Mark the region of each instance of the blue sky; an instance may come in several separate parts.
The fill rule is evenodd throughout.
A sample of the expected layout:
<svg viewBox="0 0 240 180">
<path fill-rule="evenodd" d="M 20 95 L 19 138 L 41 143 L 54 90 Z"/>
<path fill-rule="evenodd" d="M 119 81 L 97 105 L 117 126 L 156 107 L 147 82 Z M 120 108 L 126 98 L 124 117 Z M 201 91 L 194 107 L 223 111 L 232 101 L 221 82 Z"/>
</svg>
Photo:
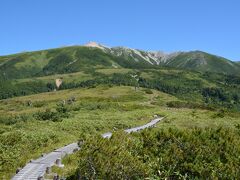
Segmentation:
<svg viewBox="0 0 240 180">
<path fill-rule="evenodd" d="M 149 50 L 162 50 L 168 52 L 176 51 L 201 50 L 226 57 L 232 60 L 240 60 L 240 0 L 117 0 L 34 0 L 0 0 L 0 55 L 4 55 L 18 52 L 36 50 L 51 48 L 74 44 L 84 44 L 91 40 L 111 46 L 126 46 L 134 48 Z"/>
</svg>

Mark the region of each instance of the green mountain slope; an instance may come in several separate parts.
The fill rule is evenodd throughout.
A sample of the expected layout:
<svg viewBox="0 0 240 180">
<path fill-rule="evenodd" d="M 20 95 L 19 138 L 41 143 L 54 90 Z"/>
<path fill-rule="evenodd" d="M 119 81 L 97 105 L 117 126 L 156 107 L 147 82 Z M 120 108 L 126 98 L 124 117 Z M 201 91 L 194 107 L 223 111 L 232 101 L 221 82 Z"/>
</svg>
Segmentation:
<svg viewBox="0 0 240 180">
<path fill-rule="evenodd" d="M 14 79 L 36 77 L 48 75 L 72 73 L 91 69 L 110 68 L 122 68 L 139 69 L 158 68 L 163 66 L 167 66 L 175 68 L 187 69 L 199 71 L 205 71 L 229 74 L 239 74 L 240 70 L 240 65 L 224 58 L 199 51 L 185 52 L 166 54 L 159 52 L 151 52 L 121 47 L 110 48 L 96 44 L 93 46 L 75 46 L 53 49 L 31 52 L 22 53 L 18 54 L 0 57 L 0 79 Z"/>
<path fill-rule="evenodd" d="M 240 69 L 238 64 L 230 61 L 224 58 L 209 54 L 204 52 L 198 51 L 194 51 L 190 52 L 182 53 L 172 58 L 170 58 L 166 64 L 169 66 L 177 68 L 182 68 L 195 70 L 202 71 L 219 72 L 224 73 L 228 73 L 235 74 L 233 73 L 239 74 Z"/>
<path fill-rule="evenodd" d="M 74 46 L 72 47 L 60 48 L 56 49 L 46 50 L 34 52 L 24 53 L 8 56 L 0 57 L 0 63 L 1 61 L 0 67 L 1 77 L 8 79 L 23 78 L 37 76 L 42 76 L 52 74 L 66 73 L 75 72 L 89 68 L 111 67 L 115 64 L 114 57 L 110 54 L 108 54 L 99 49 L 95 48 L 82 47 L 78 46 Z"/>
</svg>

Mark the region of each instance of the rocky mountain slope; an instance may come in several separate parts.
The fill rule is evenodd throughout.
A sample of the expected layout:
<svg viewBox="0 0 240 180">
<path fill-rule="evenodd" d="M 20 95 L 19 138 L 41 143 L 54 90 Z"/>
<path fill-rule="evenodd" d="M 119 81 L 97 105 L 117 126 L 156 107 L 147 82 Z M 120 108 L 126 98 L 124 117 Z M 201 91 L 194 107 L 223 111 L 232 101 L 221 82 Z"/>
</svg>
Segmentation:
<svg viewBox="0 0 240 180">
<path fill-rule="evenodd" d="M 153 65 L 168 66 L 176 68 L 188 69 L 193 70 L 202 71 L 206 71 L 224 73 L 229 73 L 238 74 L 240 69 L 239 62 L 234 62 L 222 57 L 206 53 L 201 51 L 179 52 L 169 53 L 169 54 L 159 51 L 145 51 L 123 47 L 116 47 L 110 48 L 103 45 L 91 42 L 85 46 L 99 48 L 108 53 L 110 53 L 115 56 L 121 57 L 121 58 L 130 60 L 131 61 L 135 61 L 136 63 L 145 61 L 149 64 Z"/>
<path fill-rule="evenodd" d="M 153 65 L 168 66 L 176 68 L 188 69 L 200 71 L 205 71 L 225 73 L 234 73 L 238 74 L 240 69 L 239 63 L 234 62 L 222 57 L 206 53 L 201 51 L 181 52 L 176 52 L 168 54 L 160 51 L 145 51 L 134 49 L 123 47 L 117 47 L 109 48 L 105 46 L 101 45 L 96 46 L 87 46 L 90 47 L 98 47 L 105 51 L 119 57 L 133 61 L 137 63 L 143 61 L 147 62 L 149 64 Z"/>
</svg>

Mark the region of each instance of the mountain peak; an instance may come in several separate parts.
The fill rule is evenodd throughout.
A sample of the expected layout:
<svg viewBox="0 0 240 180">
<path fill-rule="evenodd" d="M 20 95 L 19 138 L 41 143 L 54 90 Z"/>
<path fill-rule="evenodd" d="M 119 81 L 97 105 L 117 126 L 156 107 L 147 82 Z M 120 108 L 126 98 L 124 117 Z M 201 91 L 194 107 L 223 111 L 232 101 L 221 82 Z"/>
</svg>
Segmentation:
<svg viewBox="0 0 240 180">
<path fill-rule="evenodd" d="M 96 42 L 91 41 L 84 45 L 86 47 L 90 47 L 103 49 L 110 48 L 108 47 Z"/>
</svg>

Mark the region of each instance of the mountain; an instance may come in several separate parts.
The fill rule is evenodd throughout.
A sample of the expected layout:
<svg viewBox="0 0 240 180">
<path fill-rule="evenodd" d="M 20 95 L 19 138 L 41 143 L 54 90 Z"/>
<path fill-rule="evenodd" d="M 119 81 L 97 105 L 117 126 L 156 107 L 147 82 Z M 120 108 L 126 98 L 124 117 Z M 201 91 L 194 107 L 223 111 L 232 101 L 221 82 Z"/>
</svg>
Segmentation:
<svg viewBox="0 0 240 180">
<path fill-rule="evenodd" d="M 225 58 L 214 55 L 204 52 L 200 51 L 182 52 L 176 52 L 168 54 L 159 51 L 151 52 L 134 49 L 127 48 L 121 47 L 113 47 L 110 52 L 114 55 L 117 56 L 134 61 L 138 63 L 144 61 L 152 65 L 169 66 L 169 67 L 185 69 L 201 71 L 207 71 L 220 73 L 239 74 L 240 69 L 239 64 L 236 63 L 229 60 Z"/>
<path fill-rule="evenodd" d="M 91 42 L 83 46 L 72 46 L 60 48 L 30 52 L 21 53 L 7 56 L 0 56 L 0 77 L 7 79 L 24 78 L 29 77 L 76 72 L 92 68 L 132 68 L 130 69 L 156 68 L 163 66 L 200 71 L 206 71 L 231 74 L 239 74 L 240 70 L 240 66 L 239 63 L 233 62 L 227 59 L 200 51 L 182 52 L 169 53 L 169 54 L 158 51 L 146 51 L 122 47 L 109 47 L 93 42 Z"/>
<path fill-rule="evenodd" d="M 89 68 L 103 68 L 112 67 L 113 64 L 115 64 L 114 57 L 110 54 L 105 53 L 105 52 L 98 48 L 93 48 L 78 46 L 72 46 L 68 47 L 53 49 L 31 52 L 22 53 L 13 55 L 0 57 L 0 77 L 3 77 L 7 79 L 22 78 L 37 76 L 41 76 L 55 74 L 61 74 L 73 72 L 77 72 Z"/>
<path fill-rule="evenodd" d="M 169 67 L 185 69 L 201 71 L 205 71 L 221 73 L 234 74 L 239 74 L 240 70 L 240 62 L 234 62 L 222 57 L 214 55 L 204 52 L 200 51 L 180 52 L 169 53 L 169 54 L 159 51 L 146 51 L 124 47 L 116 47 L 110 48 L 106 46 L 96 43 L 91 42 L 85 46 L 90 47 L 101 48 L 104 52 L 109 53 L 122 59 L 127 60 L 131 62 L 135 62 L 135 64 L 146 64 L 150 65 L 169 66 Z"/>
<path fill-rule="evenodd" d="M 187 52 L 181 53 L 171 59 L 170 57 L 166 63 L 166 65 L 177 68 L 183 68 L 201 71 L 205 71 L 216 72 L 224 73 L 239 74 L 240 67 L 236 63 L 229 60 L 225 58 L 214 55 L 199 51 L 194 51 L 190 52 Z"/>
</svg>

